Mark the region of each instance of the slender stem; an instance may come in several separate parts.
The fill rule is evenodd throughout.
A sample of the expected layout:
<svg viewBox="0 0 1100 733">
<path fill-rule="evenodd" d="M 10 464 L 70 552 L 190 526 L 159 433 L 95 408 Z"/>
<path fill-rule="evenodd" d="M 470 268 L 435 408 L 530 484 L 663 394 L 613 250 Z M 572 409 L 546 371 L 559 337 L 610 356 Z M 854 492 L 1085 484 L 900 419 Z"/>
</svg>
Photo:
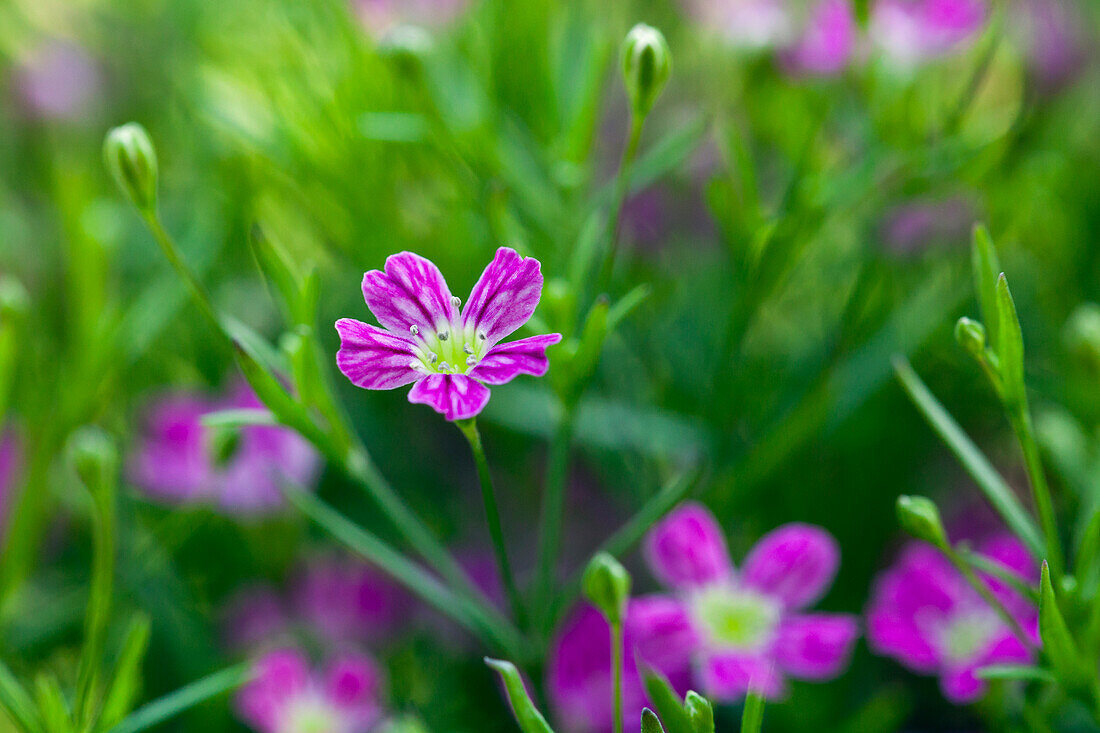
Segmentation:
<svg viewBox="0 0 1100 733">
<path fill-rule="evenodd" d="M 88 605 L 86 611 L 83 647 L 79 663 L 75 714 L 84 725 L 90 725 L 94 717 L 97 700 L 96 687 L 109 624 L 114 574 L 116 528 L 115 519 L 114 487 L 91 487 L 93 502 L 92 540 L 93 546 L 91 580 Z M 113 477 L 105 480 L 113 481 Z"/>
<path fill-rule="evenodd" d="M 1056 589 L 1060 589 L 1064 562 L 1051 494 L 1042 465 L 1039 448 L 1035 438 L 1029 410 L 1026 403 L 1009 410 L 1010 421 L 1017 437 L 1024 456 L 1025 464 L 1036 508 L 1046 543 L 1046 558 L 1050 570 L 1052 584 Z"/>
<path fill-rule="evenodd" d="M 1034 642 L 1022 627 L 1020 623 L 991 591 L 986 583 L 976 575 L 973 569 L 959 553 L 949 545 L 944 544 L 940 549 L 981 597 L 1008 626 L 1026 648 L 1033 651 L 1038 651 Z"/>
<path fill-rule="evenodd" d="M 983 556 L 966 547 L 959 547 L 955 549 L 965 561 L 978 571 L 994 577 L 1010 586 L 1023 597 L 1037 606 L 1039 602 L 1039 594 L 1037 589 L 1033 587 L 1023 578 L 1012 571 L 1007 569 L 1002 565 Z"/>
<path fill-rule="evenodd" d="M 469 442 L 476 464 L 489 531 L 491 536 L 499 572 L 507 595 L 514 619 L 522 627 L 526 626 L 526 613 L 514 579 L 505 543 L 500 516 L 491 474 L 475 418 L 460 420 L 455 423 Z"/>
<path fill-rule="evenodd" d="M 175 242 L 165 229 L 156 210 L 141 210 L 140 212 L 154 238 L 171 265 L 184 282 L 191 294 L 193 300 L 204 316 L 218 332 L 222 331 L 223 327 L 214 310 L 210 296 L 184 261 Z"/>
<path fill-rule="evenodd" d="M 537 574 L 532 608 L 540 615 L 538 629 L 548 634 L 553 620 L 552 605 L 555 577 L 560 549 L 565 489 L 569 473 L 569 462 L 575 425 L 576 403 L 570 403 L 560 411 L 555 431 L 550 442 L 546 481 L 541 510 Z"/>
<path fill-rule="evenodd" d="M 597 293 L 606 291 L 609 285 L 617 252 L 621 227 L 621 212 L 630 186 L 630 177 L 639 146 L 645 117 L 632 115 L 628 137 L 618 171 L 609 224 L 610 236 L 597 281 Z"/>
<path fill-rule="evenodd" d="M 615 733 L 623 733 L 624 722 L 623 717 L 623 691 L 622 687 L 623 677 L 623 634 L 622 621 L 610 624 L 611 629 L 613 689 L 614 727 Z"/>
</svg>

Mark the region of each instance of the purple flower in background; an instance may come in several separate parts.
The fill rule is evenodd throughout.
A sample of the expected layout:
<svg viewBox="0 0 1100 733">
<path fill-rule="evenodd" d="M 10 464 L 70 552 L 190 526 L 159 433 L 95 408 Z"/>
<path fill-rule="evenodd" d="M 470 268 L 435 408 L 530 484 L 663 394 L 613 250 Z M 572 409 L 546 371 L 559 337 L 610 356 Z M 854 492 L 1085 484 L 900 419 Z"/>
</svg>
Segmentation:
<svg viewBox="0 0 1100 733">
<path fill-rule="evenodd" d="M 169 394 L 156 401 L 147 412 L 145 430 L 128 464 L 129 477 L 147 496 L 171 504 L 209 504 L 233 515 L 262 515 L 282 508 L 281 481 L 308 487 L 316 478 L 320 466 L 319 455 L 305 440 L 289 429 L 279 426 L 255 425 L 241 428 L 234 443 L 218 447 L 216 432 L 202 425 L 203 415 L 220 410 L 239 408 L 259 408 L 263 405 L 247 385 L 241 383 L 225 399 L 213 400 L 192 392 Z"/>
<path fill-rule="evenodd" d="M 353 0 L 354 9 L 363 24 L 372 35 L 381 36 L 401 24 L 436 26 L 444 25 L 459 15 L 467 5 L 467 0 Z"/>
<path fill-rule="evenodd" d="M 34 50 L 16 72 L 16 87 L 28 108 L 37 116 L 73 121 L 78 121 L 86 117 L 102 86 L 100 71 L 94 61 L 82 47 L 67 42 L 56 40 L 46 43 Z"/>
<path fill-rule="evenodd" d="M 332 644 L 339 645 L 352 641 L 365 641 L 383 637 L 398 627 L 408 618 L 409 598 L 405 592 L 374 567 L 355 558 L 336 554 L 314 558 L 305 564 L 292 584 L 291 603 L 296 617 L 315 634 Z"/>
<path fill-rule="evenodd" d="M 14 498 L 22 467 L 22 444 L 14 430 L 9 428 L 0 431 L 0 538 L 2 538 L 7 524 L 8 513 Z"/>
<path fill-rule="evenodd" d="M 794 34 L 793 20 L 785 0 L 685 0 L 687 9 L 703 27 L 717 31 L 728 43 L 739 48 L 757 50 L 773 47 L 788 42 Z"/>
<path fill-rule="evenodd" d="M 821 598 L 832 583 L 839 565 L 839 549 L 834 538 L 819 527 L 795 523 L 784 525 L 764 536 L 750 551 L 740 572 L 732 564 L 721 529 L 713 515 L 701 504 L 689 503 L 677 509 L 648 533 L 644 552 L 653 573 L 665 584 L 675 590 L 696 633 L 695 666 L 705 693 L 719 700 L 736 700 L 751 689 L 773 698 L 785 694 L 785 676 L 809 680 L 827 680 L 840 674 L 847 664 L 858 630 L 856 618 L 847 614 L 809 613 L 803 610 Z"/>
<path fill-rule="evenodd" d="M 970 702 L 982 697 L 986 683 L 975 676 L 975 670 L 990 664 L 1028 663 L 1033 658 L 1028 649 L 938 550 L 924 543 L 913 543 L 905 548 L 897 562 L 877 578 L 867 613 L 867 633 L 870 647 L 878 653 L 893 657 L 913 671 L 937 675 L 945 698 L 956 703 Z M 1013 536 L 999 535 L 982 543 L 977 550 L 1029 582 L 1038 582 L 1038 572 L 1025 547 Z M 1001 581 L 986 577 L 990 588 L 1038 644 L 1036 608 Z"/>
<path fill-rule="evenodd" d="M 362 289 L 367 305 L 383 329 L 346 317 L 335 322 L 342 341 L 337 357 L 338 368 L 357 386 L 368 389 L 392 389 L 412 383 L 408 401 L 429 405 L 450 421 L 470 418 L 481 412 L 491 396 L 486 384 L 501 385 L 524 373 L 540 377 L 549 369 L 546 348 L 561 341 L 560 334 L 539 335 L 505 343 L 498 343 L 528 321 L 540 300 L 543 280 L 538 260 L 522 257 L 511 248 L 501 247 L 476 283 L 464 308 L 459 312 L 460 299 L 452 296 L 439 269 L 426 258 L 406 252 L 387 257 L 384 271 L 373 270 L 364 274 Z"/>
<path fill-rule="evenodd" d="M 346 655 L 327 664 L 323 670 L 312 669 L 307 658 L 297 650 L 285 649 L 268 653 L 254 664 L 254 677 L 238 691 L 236 705 L 240 718 L 259 733 L 366 733 L 381 716 L 381 675 L 374 662 L 368 657 L 361 655 Z"/>
<path fill-rule="evenodd" d="M 223 615 L 222 636 L 227 647 L 236 651 L 242 651 L 285 644 L 290 636 L 291 620 L 286 611 L 279 590 L 267 583 L 258 583 L 238 590 L 226 604 Z"/>
<path fill-rule="evenodd" d="M 1030 72 L 1040 89 L 1048 93 L 1054 92 L 1072 80 L 1082 68 L 1087 58 L 1086 39 L 1081 29 L 1086 26 L 1080 10 L 1072 0 L 1019 0 L 1012 16 L 1016 31 L 1028 56 Z"/>
<path fill-rule="evenodd" d="M 613 730 L 614 714 L 612 705 L 610 629 L 604 617 L 593 607 L 586 605 L 578 609 L 564 626 L 552 650 L 548 671 L 550 694 L 564 730 L 570 733 L 602 733 Z M 644 596 L 631 599 L 624 625 L 624 654 L 623 701 L 626 720 L 636 720 L 647 701 L 637 667 L 638 658 L 664 674 L 682 694 L 689 688 L 692 654 L 697 642 L 694 631 L 682 605 L 675 600 L 664 596 Z"/>
<path fill-rule="evenodd" d="M 971 226 L 977 217 L 977 208 L 970 197 L 956 195 L 944 198 L 922 197 L 899 204 L 886 213 L 881 228 L 881 236 L 886 249 L 898 256 L 913 255 L 928 251 L 936 246 L 965 246 L 969 243 Z"/>
<path fill-rule="evenodd" d="M 872 40 L 884 54 L 900 66 L 909 67 L 956 51 L 973 39 L 986 24 L 987 12 L 985 0 L 878 0 L 872 8 L 869 32 Z"/>
<path fill-rule="evenodd" d="M 811 9 L 803 34 L 784 54 L 783 58 L 788 68 L 796 74 L 822 75 L 832 75 L 843 71 L 848 65 L 856 45 L 857 27 L 854 11 L 848 0 L 823 0 Z"/>
</svg>

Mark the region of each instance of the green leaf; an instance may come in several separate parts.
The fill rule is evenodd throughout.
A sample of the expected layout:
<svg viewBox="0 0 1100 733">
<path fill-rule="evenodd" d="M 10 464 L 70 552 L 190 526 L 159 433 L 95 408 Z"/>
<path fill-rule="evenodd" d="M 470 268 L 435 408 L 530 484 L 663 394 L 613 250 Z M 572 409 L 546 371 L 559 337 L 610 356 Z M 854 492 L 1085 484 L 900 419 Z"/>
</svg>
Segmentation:
<svg viewBox="0 0 1100 733">
<path fill-rule="evenodd" d="M 249 680 L 252 673 L 249 665 L 243 664 L 220 671 L 198 680 L 143 706 L 116 726 L 110 729 L 108 733 L 137 733 L 154 727 L 194 707 L 240 686 Z"/>
<path fill-rule="evenodd" d="M 649 698 L 660 717 L 668 733 L 695 733 L 691 720 L 678 695 L 665 676 L 656 670 L 646 666 L 643 670 L 643 680 L 646 691 Z"/>
<path fill-rule="evenodd" d="M 1039 629 L 1044 653 L 1049 660 L 1056 675 L 1067 690 L 1074 693 L 1080 693 L 1088 689 L 1089 679 L 1089 672 L 1080 655 L 1073 637 L 1058 606 L 1054 590 L 1051 584 L 1048 566 L 1044 560 L 1041 571 L 1040 590 Z"/>
<path fill-rule="evenodd" d="M 293 270 L 290 260 L 282 249 L 267 236 L 263 227 L 258 224 L 253 226 L 249 241 L 252 254 L 267 283 L 274 286 L 280 297 L 280 304 L 288 314 L 297 300 L 301 285 L 301 275 Z"/>
<path fill-rule="evenodd" d="M 487 658 L 483 659 L 487 665 L 498 673 L 504 685 L 514 714 L 521 730 L 525 733 L 554 733 L 545 719 L 531 700 L 519 672 L 513 664 L 507 661 Z"/>
<path fill-rule="evenodd" d="M 710 701 L 690 689 L 685 698 L 685 707 L 691 720 L 695 733 L 715 733 L 715 726 L 713 708 Z"/>
<path fill-rule="evenodd" d="M 641 717 L 641 733 L 665 733 L 663 726 L 655 713 L 648 708 L 644 708 Z"/>
<path fill-rule="evenodd" d="M 241 409 L 232 409 L 220 410 L 204 414 L 201 418 L 202 425 L 207 428 L 238 428 L 257 425 L 277 425 L 278 421 L 270 410 L 260 409 L 239 408 Z"/>
<path fill-rule="evenodd" d="M 974 227 L 972 245 L 972 265 L 976 291 L 980 306 L 983 324 L 986 328 L 989 342 L 996 353 L 999 345 L 999 325 L 996 288 L 997 282 L 1001 269 L 987 228 L 982 223 Z"/>
<path fill-rule="evenodd" d="M 899 381 L 917 408 L 979 486 L 993 507 L 1001 516 L 1009 527 L 1028 547 L 1036 558 L 1044 557 L 1044 542 L 1034 522 L 1011 489 L 982 453 L 922 381 L 905 358 L 899 355 L 894 357 L 894 369 Z"/>
<path fill-rule="evenodd" d="M 269 373 L 276 375 L 284 375 L 290 372 L 289 365 L 284 354 L 274 347 L 265 339 L 244 323 L 230 316 L 223 316 L 221 320 L 225 332 L 236 346 L 246 352 Z"/>
<path fill-rule="evenodd" d="M 1002 381 L 1003 397 L 1008 405 L 1018 408 L 1026 405 L 1026 396 L 1024 374 L 1024 348 L 1022 334 L 1014 302 L 1006 278 L 1002 272 L 996 283 L 996 291 L 998 315 L 998 343 L 996 349 Z"/>
<path fill-rule="evenodd" d="M 742 717 L 741 733 L 759 733 L 762 727 L 765 702 L 764 698 L 760 695 L 751 691 L 746 697 Z"/>
<path fill-rule="evenodd" d="M 36 676 L 35 693 L 38 709 L 44 721 L 45 729 L 51 733 L 70 733 L 76 730 L 71 718 L 69 707 L 56 675 L 52 673 L 43 673 Z"/>
<path fill-rule="evenodd" d="M 43 724 L 33 701 L 6 665 L 0 659 L 0 706 L 8 713 L 12 720 L 20 726 L 25 733 L 44 733 Z"/>
<path fill-rule="evenodd" d="M 1043 668 L 1027 665 L 1020 665 L 1005 664 L 1001 665 L 991 665 L 975 670 L 975 676 L 980 679 L 989 680 L 1024 681 L 1031 681 L 1047 683 L 1054 683 L 1056 680 L 1049 670 Z"/>
<path fill-rule="evenodd" d="M 129 713 L 137 698 L 141 685 L 141 669 L 150 638 L 151 626 L 149 617 L 142 613 L 134 615 L 127 629 L 108 689 L 104 697 L 103 709 L 95 730 L 106 730 L 115 725 Z"/>
<path fill-rule="evenodd" d="M 612 306 L 608 312 L 607 321 L 608 332 L 614 331 L 620 323 L 648 298 L 652 290 L 651 286 L 646 282 L 635 287 Z"/>
</svg>

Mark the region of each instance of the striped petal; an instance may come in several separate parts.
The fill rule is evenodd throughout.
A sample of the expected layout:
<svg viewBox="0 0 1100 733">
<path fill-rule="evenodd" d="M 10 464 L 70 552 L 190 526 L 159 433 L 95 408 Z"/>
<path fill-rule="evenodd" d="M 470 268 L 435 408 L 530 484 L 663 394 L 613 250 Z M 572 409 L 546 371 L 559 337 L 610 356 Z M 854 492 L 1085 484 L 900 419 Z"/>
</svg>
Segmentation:
<svg viewBox="0 0 1100 733">
<path fill-rule="evenodd" d="M 384 271 L 373 270 L 365 273 L 362 285 L 365 301 L 381 325 L 398 335 L 408 333 L 412 326 L 439 331 L 448 329 L 448 325 L 456 320 L 457 311 L 445 280 L 437 267 L 427 259 L 408 251 L 387 257 Z"/>
<path fill-rule="evenodd" d="M 550 367 L 546 353 L 546 348 L 561 341 L 561 334 L 550 334 L 531 337 L 494 346 L 468 375 L 489 384 L 504 384 L 522 373 L 542 377 Z"/>
<path fill-rule="evenodd" d="M 341 372 L 355 385 L 363 388 L 380 390 L 397 388 L 415 381 L 423 375 L 411 366 L 418 360 L 411 342 L 390 332 L 353 319 L 344 318 L 336 322 L 336 328 L 341 338 L 341 347 L 337 354 L 337 364 Z"/>
<path fill-rule="evenodd" d="M 483 335 L 491 346 L 524 325 L 534 312 L 540 298 L 543 282 L 539 261 L 533 258 L 523 258 L 513 249 L 500 247 L 476 284 L 462 313 L 463 327 L 476 331 L 479 336 Z"/>
<path fill-rule="evenodd" d="M 466 419 L 476 416 L 487 404 L 490 394 L 489 389 L 485 386 L 465 375 L 451 374 L 432 374 L 417 382 L 407 395 L 410 402 L 429 405 L 450 421 Z"/>
</svg>

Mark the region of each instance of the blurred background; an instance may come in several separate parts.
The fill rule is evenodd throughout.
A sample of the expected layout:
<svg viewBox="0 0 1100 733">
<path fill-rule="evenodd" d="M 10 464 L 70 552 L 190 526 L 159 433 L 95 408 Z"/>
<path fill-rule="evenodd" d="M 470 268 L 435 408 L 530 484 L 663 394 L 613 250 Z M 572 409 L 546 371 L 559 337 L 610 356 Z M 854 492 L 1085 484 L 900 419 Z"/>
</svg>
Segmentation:
<svg viewBox="0 0 1100 733">
<path fill-rule="evenodd" d="M 874 577 L 900 547 L 893 502 L 900 492 L 936 496 L 960 535 L 990 523 L 977 491 L 894 383 L 890 355 L 905 353 L 964 427 L 1021 489 L 1020 462 L 994 397 L 950 333 L 957 316 L 974 313 L 968 246 L 974 222 L 988 223 L 1021 312 L 1038 423 L 1065 501 L 1092 503 L 1100 449 L 1100 275 L 1100 80 L 1096 60 L 1100 7 L 1070 0 L 839 0 L 527 1 L 469 0 L 6 0 L 0 4 L 0 265 L 6 306 L 19 321 L 3 414 L 0 502 L 6 527 L 0 561 L 0 657 L 25 675 L 47 667 L 71 677 L 87 593 L 88 527 L 62 448 L 74 427 L 93 421 L 119 437 L 125 457 L 147 443 L 152 405 L 175 393 L 224 400 L 240 383 L 229 352 L 212 334 L 102 166 L 105 130 L 134 119 L 158 145 L 161 215 L 219 307 L 275 341 L 283 319 L 247 244 L 255 227 L 321 278 L 321 337 L 332 355 L 339 341 L 327 324 L 344 315 L 371 322 L 359 288 L 362 273 L 404 249 L 432 258 L 462 296 L 502 243 L 540 259 L 547 282 L 539 315 L 557 331 L 576 333 L 569 299 L 594 296 L 569 266 L 612 193 L 630 115 L 617 61 L 620 40 L 636 21 L 661 28 L 673 53 L 672 79 L 647 122 L 622 216 L 621 245 L 608 292 L 616 298 L 645 282 L 652 292 L 604 346 L 595 380 L 582 399 L 568 492 L 564 571 L 575 571 L 599 542 L 681 469 L 702 468 L 695 494 L 717 513 L 737 559 L 767 530 L 792 519 L 824 525 L 842 545 L 842 570 L 822 609 L 861 613 Z M 320 646 L 332 614 L 321 613 L 325 573 L 361 572 L 368 612 L 354 639 L 384 669 L 384 709 L 418 716 L 430 731 L 515 730 L 475 641 L 363 569 L 343 567 L 331 542 L 290 511 L 247 513 L 165 499 L 127 462 L 119 515 L 118 606 L 146 610 L 154 621 L 142 696 L 149 700 L 288 635 Z M 400 492 L 472 569 L 492 578 L 491 557 L 469 454 L 457 431 L 400 392 L 365 392 L 336 380 L 364 443 Z M 930 678 L 918 677 L 860 644 L 849 672 L 830 684 L 796 684 L 788 701 L 768 706 L 767 730 L 958 730 L 988 723 L 983 706 L 951 707 Z M 529 578 L 553 405 L 548 380 L 523 379 L 496 389 L 481 423 L 520 577 Z M 361 493 L 331 471 L 315 470 L 318 493 L 365 526 L 392 537 Z M 223 698 L 200 707 L 163 730 L 245 730 Z M 635 557 L 628 562 L 640 592 L 658 587 Z M 718 729 L 735 730 L 738 708 L 721 709 Z"/>
</svg>

